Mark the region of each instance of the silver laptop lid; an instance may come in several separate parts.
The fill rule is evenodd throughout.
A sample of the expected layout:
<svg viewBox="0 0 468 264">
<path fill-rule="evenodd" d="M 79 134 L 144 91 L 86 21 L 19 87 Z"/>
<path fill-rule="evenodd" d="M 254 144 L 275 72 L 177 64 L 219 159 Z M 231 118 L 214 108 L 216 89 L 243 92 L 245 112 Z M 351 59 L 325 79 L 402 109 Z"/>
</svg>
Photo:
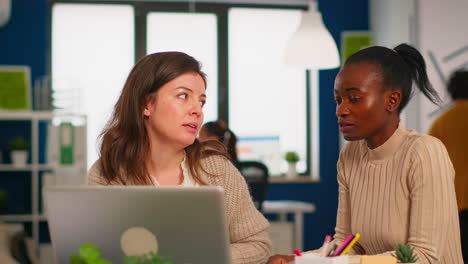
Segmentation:
<svg viewBox="0 0 468 264">
<path fill-rule="evenodd" d="M 175 264 L 189 263 L 194 264 L 214 264 L 231 263 L 230 256 L 229 238 L 224 211 L 223 189 L 219 187 L 164 187 L 142 186 L 53 186 L 44 188 L 44 198 L 46 202 L 49 228 L 57 263 L 69 263 L 69 255 L 74 254 L 78 255 L 78 249 L 85 243 L 92 243 L 102 250 L 102 257 L 116 263 L 123 263 L 124 252 L 129 253 L 137 253 L 145 249 L 157 250 L 158 255 L 166 256 Z"/>
</svg>

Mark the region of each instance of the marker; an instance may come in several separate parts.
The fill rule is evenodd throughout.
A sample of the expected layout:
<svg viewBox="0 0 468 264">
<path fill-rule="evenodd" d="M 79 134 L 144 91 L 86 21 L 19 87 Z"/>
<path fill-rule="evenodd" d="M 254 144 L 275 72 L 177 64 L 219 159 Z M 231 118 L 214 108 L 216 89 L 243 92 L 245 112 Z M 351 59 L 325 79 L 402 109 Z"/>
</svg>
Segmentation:
<svg viewBox="0 0 468 264">
<path fill-rule="evenodd" d="M 294 252 L 295 255 L 298 256 L 302 256 L 302 255 L 299 250 L 295 249 Z"/>
<path fill-rule="evenodd" d="M 345 255 L 354 245 L 359 239 L 360 237 L 360 233 L 356 233 L 355 237 L 353 239 L 343 251 L 340 255 L 341 256 Z"/>
<path fill-rule="evenodd" d="M 338 248 L 332 256 L 332 257 L 339 256 L 341 253 L 352 240 L 353 240 L 354 236 L 355 235 L 350 234 L 345 240 Z"/>
</svg>

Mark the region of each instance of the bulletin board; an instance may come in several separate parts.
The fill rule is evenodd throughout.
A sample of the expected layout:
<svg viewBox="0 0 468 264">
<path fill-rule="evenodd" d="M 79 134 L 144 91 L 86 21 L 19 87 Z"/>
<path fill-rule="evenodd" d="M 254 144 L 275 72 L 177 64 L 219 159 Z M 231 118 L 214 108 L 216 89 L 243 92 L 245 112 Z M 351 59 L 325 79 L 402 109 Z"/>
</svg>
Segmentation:
<svg viewBox="0 0 468 264">
<path fill-rule="evenodd" d="M 30 70 L 28 66 L 6 66 L 0 65 L 0 111 L 5 110 L 12 111 L 27 110 L 31 110 L 30 81 Z"/>
</svg>

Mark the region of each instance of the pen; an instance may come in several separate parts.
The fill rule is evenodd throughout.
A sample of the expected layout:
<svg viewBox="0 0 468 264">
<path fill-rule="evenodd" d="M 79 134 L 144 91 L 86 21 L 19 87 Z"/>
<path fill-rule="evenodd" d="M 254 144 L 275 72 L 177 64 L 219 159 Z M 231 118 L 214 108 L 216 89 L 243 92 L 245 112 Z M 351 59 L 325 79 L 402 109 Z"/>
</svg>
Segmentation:
<svg viewBox="0 0 468 264">
<path fill-rule="evenodd" d="M 332 256 L 332 257 L 339 256 L 341 253 L 350 242 L 351 242 L 354 237 L 354 235 L 350 234 L 344 241 L 337 249 Z"/>
<path fill-rule="evenodd" d="M 294 252 L 295 255 L 298 256 L 302 256 L 302 255 L 299 250 L 295 249 Z"/>
<path fill-rule="evenodd" d="M 354 245 L 360 237 L 360 233 L 356 233 L 355 237 L 353 239 L 346 247 L 342 252 L 340 255 L 341 256 L 345 255 Z"/>
<path fill-rule="evenodd" d="M 331 236 L 330 235 L 326 235 L 324 241 L 320 255 L 322 256 L 326 256 L 327 254 L 331 239 Z"/>
</svg>

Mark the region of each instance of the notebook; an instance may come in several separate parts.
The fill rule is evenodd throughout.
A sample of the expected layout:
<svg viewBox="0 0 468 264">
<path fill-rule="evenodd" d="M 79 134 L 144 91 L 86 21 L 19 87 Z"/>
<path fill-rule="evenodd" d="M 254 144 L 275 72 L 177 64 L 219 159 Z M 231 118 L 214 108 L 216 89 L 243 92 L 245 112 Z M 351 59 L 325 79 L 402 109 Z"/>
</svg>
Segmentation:
<svg viewBox="0 0 468 264">
<path fill-rule="evenodd" d="M 223 189 L 219 187 L 170 187 L 136 186 L 52 186 L 44 188 L 43 192 L 46 203 L 48 222 L 56 263 L 69 263 L 69 256 L 73 254 L 78 255 L 78 249 L 85 243 L 92 243 L 102 250 L 101 256 L 115 264 L 123 263 L 123 255 L 137 255 L 152 251 L 166 257 L 175 264 L 189 263 L 194 264 L 210 264 L 231 263 L 230 255 L 229 238 L 224 210 Z"/>
</svg>

